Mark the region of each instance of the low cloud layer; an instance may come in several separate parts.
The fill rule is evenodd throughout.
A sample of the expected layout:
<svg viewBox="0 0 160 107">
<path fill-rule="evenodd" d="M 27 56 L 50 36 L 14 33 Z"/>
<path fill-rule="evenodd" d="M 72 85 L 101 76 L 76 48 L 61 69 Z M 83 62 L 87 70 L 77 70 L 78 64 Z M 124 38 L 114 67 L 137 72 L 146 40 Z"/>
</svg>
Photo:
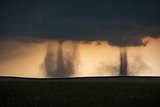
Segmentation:
<svg viewBox="0 0 160 107">
<path fill-rule="evenodd" d="M 38 0 L 21 2 L 18 0 L 6 0 L 8 1 L 3 0 L 0 4 L 1 9 L 0 10 L 0 15 L 3 17 L 0 17 L 0 40 L 3 40 L 4 38 L 11 39 L 16 39 L 24 42 L 28 41 L 33 42 L 31 41 L 48 40 L 66 40 L 89 41 L 100 40 L 109 41 L 111 45 L 122 46 L 136 46 L 143 45 L 141 39 L 146 36 L 160 37 L 160 20 L 159 22 L 160 16 L 159 12 L 160 10 L 160 5 L 159 0 L 125 0 L 121 1 L 107 0 L 98 1 L 100 0 L 95 0 L 91 2 L 90 0 L 83 1 L 83 0 L 79 1 L 69 0 L 70 1 L 46 0 L 36 1 Z"/>
</svg>

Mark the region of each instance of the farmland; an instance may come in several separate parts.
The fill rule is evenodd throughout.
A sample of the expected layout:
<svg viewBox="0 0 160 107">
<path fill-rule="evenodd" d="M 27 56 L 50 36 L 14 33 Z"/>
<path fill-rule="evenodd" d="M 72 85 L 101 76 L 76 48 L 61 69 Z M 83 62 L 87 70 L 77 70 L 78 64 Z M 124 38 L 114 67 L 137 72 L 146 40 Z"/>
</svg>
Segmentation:
<svg viewBox="0 0 160 107">
<path fill-rule="evenodd" d="M 155 105 L 159 104 L 160 98 L 160 79 L 158 78 L 133 78 L 135 77 L 129 78 L 130 77 L 124 78 L 115 77 L 113 78 L 101 77 L 93 78 L 95 77 L 91 78 L 84 78 L 62 79 L 33 79 L 11 78 L 1 78 L 0 81 L 0 102 L 2 106 L 30 106 L 34 107 L 44 106 L 51 107 L 55 106 L 78 107 L 86 107 L 90 106 L 92 107 L 115 106 L 128 106 L 147 105 L 145 106 L 151 105 Z"/>
</svg>

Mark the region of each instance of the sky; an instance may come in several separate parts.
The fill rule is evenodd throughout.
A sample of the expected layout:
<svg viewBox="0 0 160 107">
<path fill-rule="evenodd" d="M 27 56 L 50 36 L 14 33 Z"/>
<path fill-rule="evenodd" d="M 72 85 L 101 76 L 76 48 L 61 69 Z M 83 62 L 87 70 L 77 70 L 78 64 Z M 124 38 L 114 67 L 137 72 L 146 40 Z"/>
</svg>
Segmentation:
<svg viewBox="0 0 160 107">
<path fill-rule="evenodd" d="M 47 40 L 39 42 L 30 42 L 4 41 L 0 43 L 0 76 L 5 76 L 28 77 L 40 78 L 57 77 L 74 77 L 97 76 L 119 76 L 120 68 L 120 53 L 121 47 L 117 46 L 110 45 L 108 41 L 92 41 L 89 43 L 85 41 L 80 41 L 66 40 L 61 44 L 60 45 L 58 40 Z M 156 39 L 152 37 L 144 37 L 142 41 L 148 41 L 146 46 L 141 45 L 139 46 L 127 46 L 126 48 L 128 67 L 127 76 L 160 76 L 160 48 L 159 49 L 160 43 L 160 38 Z M 61 52 L 59 46 L 61 45 Z"/>
<path fill-rule="evenodd" d="M 159 36 L 160 26 L 160 4 L 159 0 L 119 0 L 121 1 L 115 0 L 96 0 L 92 1 L 88 0 L 70 0 L 64 1 L 66 0 L 26 0 L 20 1 L 22 0 L 1 0 L 0 5 L 0 33 L 2 38 L 7 36 L 8 37 L 20 37 L 25 39 L 25 37 L 45 38 L 60 39 L 85 39 L 83 40 L 90 39 L 110 39 L 131 37 L 135 38 L 146 35 L 151 35 L 155 37 Z"/>
<path fill-rule="evenodd" d="M 159 39 L 160 35 L 160 0 L 85 0 L 1 0 L 0 3 L 0 75 L 11 76 L 43 77 L 66 76 L 89 76 L 108 75 L 113 76 L 118 75 L 120 62 L 119 61 L 121 47 L 127 47 L 128 69 L 129 75 L 149 75 L 160 76 L 157 72 L 160 68 L 158 67 L 160 63 L 157 59 L 160 59 L 159 52 L 160 52 L 158 47 L 160 43 Z M 134 62 L 138 59 L 138 63 Z M 57 60 L 61 59 L 61 61 Z"/>
</svg>

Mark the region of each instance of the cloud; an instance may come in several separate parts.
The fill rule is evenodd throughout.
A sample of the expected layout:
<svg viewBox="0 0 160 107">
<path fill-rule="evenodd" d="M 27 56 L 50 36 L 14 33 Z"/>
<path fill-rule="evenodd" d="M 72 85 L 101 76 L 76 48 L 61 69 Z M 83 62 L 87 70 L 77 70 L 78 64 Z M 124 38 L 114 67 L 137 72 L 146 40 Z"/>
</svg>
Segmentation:
<svg viewBox="0 0 160 107">
<path fill-rule="evenodd" d="M 47 40 L 73 40 L 80 41 L 82 40 L 87 41 L 102 40 L 109 41 L 111 45 L 122 46 L 135 46 L 146 45 L 146 41 L 145 44 L 142 40 L 144 37 L 149 36 L 156 38 L 160 37 L 160 27 L 156 26 L 152 26 L 133 23 L 119 22 L 95 22 L 81 21 L 77 19 L 78 20 L 73 20 L 74 23 L 66 23 L 66 25 L 60 24 L 55 25 L 53 28 L 46 29 L 42 29 L 39 31 L 39 35 L 35 34 L 37 35 L 31 34 L 33 35 L 17 35 L 7 36 L 3 37 L 1 36 L 0 40 L 12 40 L 24 42 L 41 42 Z M 59 25 L 59 27 L 55 28 L 55 27 Z M 40 33 L 43 32 L 45 33 Z"/>
<path fill-rule="evenodd" d="M 21 35 L 1 35 L 0 38 L 0 42 L 13 42 L 17 43 L 15 42 L 20 43 L 41 43 L 46 42 L 49 41 L 44 38 L 37 37 L 31 36 L 27 35 L 29 36 Z"/>
<path fill-rule="evenodd" d="M 110 22 L 108 23 L 87 23 L 86 22 L 85 27 L 86 25 L 89 30 L 94 32 L 93 36 L 88 36 L 88 39 L 94 40 L 95 39 L 102 40 L 100 39 L 109 41 L 111 45 L 122 46 L 135 46 L 146 45 L 146 42 L 144 42 L 141 40 L 147 36 L 150 36 L 155 38 L 160 37 L 160 27 L 156 26 L 148 26 L 140 24 L 131 23 L 115 22 Z"/>
</svg>

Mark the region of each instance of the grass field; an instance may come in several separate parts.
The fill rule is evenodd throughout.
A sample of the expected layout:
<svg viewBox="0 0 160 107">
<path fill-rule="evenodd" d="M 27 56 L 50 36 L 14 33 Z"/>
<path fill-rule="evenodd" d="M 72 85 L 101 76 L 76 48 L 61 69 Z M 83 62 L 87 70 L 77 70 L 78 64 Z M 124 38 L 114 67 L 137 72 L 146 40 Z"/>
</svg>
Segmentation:
<svg viewBox="0 0 160 107">
<path fill-rule="evenodd" d="M 118 80 L 112 82 L 112 80 L 108 81 L 109 80 L 98 81 L 97 82 L 95 78 L 88 79 L 83 81 L 83 79 L 48 79 L 12 79 L 1 79 L 0 82 L 0 103 L 1 107 L 12 106 L 20 107 L 24 106 L 39 107 L 61 107 L 59 106 L 66 107 L 103 107 L 124 106 L 128 107 L 133 106 L 138 106 L 136 105 L 142 106 L 146 105 L 147 106 L 154 106 L 160 104 L 160 82 L 142 82 L 144 81 L 136 82 L 126 82 L 121 82 L 123 81 L 118 82 Z M 119 78 L 122 79 L 124 78 Z"/>
</svg>

